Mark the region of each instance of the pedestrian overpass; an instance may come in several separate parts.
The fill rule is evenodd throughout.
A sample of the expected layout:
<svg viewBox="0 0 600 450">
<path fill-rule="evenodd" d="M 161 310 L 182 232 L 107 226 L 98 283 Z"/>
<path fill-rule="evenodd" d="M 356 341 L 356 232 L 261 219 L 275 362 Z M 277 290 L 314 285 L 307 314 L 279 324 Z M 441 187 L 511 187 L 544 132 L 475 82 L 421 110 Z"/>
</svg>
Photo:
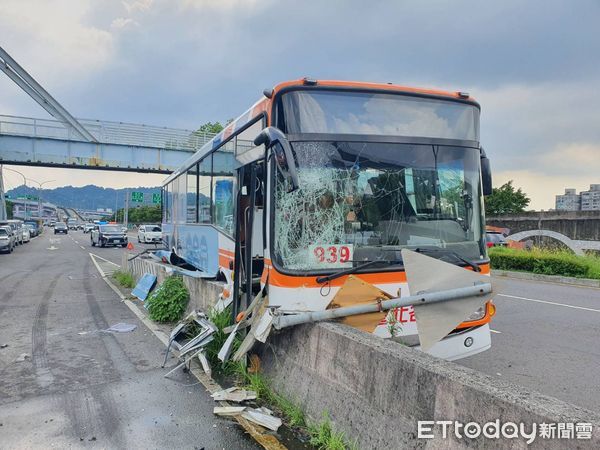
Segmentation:
<svg viewBox="0 0 600 450">
<path fill-rule="evenodd" d="M 76 119 L 56 100 L 22 67 L 0 46 L 0 70 L 51 115 L 55 119 L 47 119 L 2 115 L 0 110 L 0 220 L 6 219 L 6 212 L 2 174 L 2 164 L 84 169 L 122 171 L 145 173 L 169 174 L 177 168 L 215 135 L 190 130 L 99 120 Z"/>
<path fill-rule="evenodd" d="M 175 170 L 198 149 L 215 135 L 208 133 L 202 133 L 189 130 L 107 121 L 76 119 L 95 140 L 85 140 L 74 128 L 64 126 L 63 122 L 56 120 L 0 115 L 0 164 L 89 169 L 117 170 L 135 172 L 168 174 Z"/>
</svg>

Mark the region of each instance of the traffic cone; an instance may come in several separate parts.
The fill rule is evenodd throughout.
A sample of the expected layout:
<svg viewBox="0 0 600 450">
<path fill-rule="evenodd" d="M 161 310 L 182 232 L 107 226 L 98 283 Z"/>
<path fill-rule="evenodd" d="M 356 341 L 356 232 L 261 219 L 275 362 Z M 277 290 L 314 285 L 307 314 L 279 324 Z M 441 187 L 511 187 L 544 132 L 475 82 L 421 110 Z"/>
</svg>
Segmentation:
<svg viewBox="0 0 600 450">
<path fill-rule="evenodd" d="M 127 246 L 127 250 L 133 250 L 134 248 L 134 247 L 133 243 L 129 242 Z"/>
</svg>

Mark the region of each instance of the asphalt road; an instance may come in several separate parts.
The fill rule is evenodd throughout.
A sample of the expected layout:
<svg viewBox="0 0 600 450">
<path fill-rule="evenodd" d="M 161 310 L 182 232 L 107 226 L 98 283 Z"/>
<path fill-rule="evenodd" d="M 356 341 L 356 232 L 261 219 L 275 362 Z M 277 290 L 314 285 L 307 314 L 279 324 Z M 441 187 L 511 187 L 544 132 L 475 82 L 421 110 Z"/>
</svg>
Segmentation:
<svg viewBox="0 0 600 450">
<path fill-rule="evenodd" d="M 600 340 L 600 289 L 576 287 L 552 283 L 519 280 L 501 277 L 491 277 L 495 293 L 494 302 L 498 309 L 492 323 L 492 348 L 486 352 L 456 362 L 491 375 L 517 383 L 531 389 L 595 411 L 600 411 Z"/>
<path fill-rule="evenodd" d="M 261 448 L 234 423 L 214 416 L 212 410 L 214 402 L 192 376 L 180 372 L 170 379 L 163 378 L 166 369 L 160 369 L 165 347 L 117 297 L 99 276 L 89 256 L 89 236 L 79 232 L 54 237 L 49 228 L 44 235 L 17 249 L 10 255 L 0 254 L 0 346 L 7 344 L 0 352 L 0 448 L 117 448 L 254 449 Z M 134 332 L 118 334 L 100 331 L 120 322 L 138 325 Z M 98 253 L 115 254 L 124 250 L 99 249 Z M 18 361 L 23 354 L 27 354 L 24 361 Z"/>
<path fill-rule="evenodd" d="M 495 294 L 494 301 L 497 307 L 497 313 L 492 322 L 492 348 L 486 352 L 455 362 L 492 375 L 519 384 L 531 389 L 592 410 L 600 411 L 600 384 L 598 377 L 600 364 L 600 289 L 576 287 L 551 283 L 528 281 L 499 277 L 492 277 Z M 120 263 L 123 250 L 118 248 L 95 249 L 96 253 L 116 263 Z M 137 243 L 136 235 L 130 233 L 130 241 L 134 243 L 133 254 L 155 246 Z"/>
</svg>

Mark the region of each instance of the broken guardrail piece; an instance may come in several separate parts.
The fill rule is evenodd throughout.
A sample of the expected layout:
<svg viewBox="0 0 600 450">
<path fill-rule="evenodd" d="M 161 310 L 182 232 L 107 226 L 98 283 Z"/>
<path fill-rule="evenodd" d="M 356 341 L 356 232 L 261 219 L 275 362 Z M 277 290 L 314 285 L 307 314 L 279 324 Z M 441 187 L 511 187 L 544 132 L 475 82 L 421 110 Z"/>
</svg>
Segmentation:
<svg viewBox="0 0 600 450">
<path fill-rule="evenodd" d="M 187 365 L 193 358 L 197 357 L 205 373 L 210 376 L 211 374 L 211 368 L 204 352 L 204 347 L 213 340 L 213 334 L 217 331 L 217 327 L 213 323 L 208 320 L 204 314 L 197 312 L 193 312 L 180 323 L 172 330 L 163 363 L 161 367 L 164 367 L 167 361 L 171 346 L 175 346 L 179 352 L 179 358 L 183 360 L 180 364 L 166 374 L 165 377 L 172 373 L 180 367 Z M 195 332 L 194 336 L 190 338 L 191 332 Z"/>
<path fill-rule="evenodd" d="M 230 388 L 216 392 L 211 395 L 215 401 L 231 401 L 239 403 L 243 401 L 249 400 L 253 400 L 257 398 L 257 393 L 254 391 L 241 388 L 235 386 Z"/>
<path fill-rule="evenodd" d="M 279 418 L 272 415 L 272 411 L 266 408 L 253 408 L 247 407 L 227 406 L 225 407 L 215 407 L 213 411 L 215 415 L 226 416 L 240 416 L 251 422 L 276 432 L 282 424 L 282 420 Z"/>
</svg>

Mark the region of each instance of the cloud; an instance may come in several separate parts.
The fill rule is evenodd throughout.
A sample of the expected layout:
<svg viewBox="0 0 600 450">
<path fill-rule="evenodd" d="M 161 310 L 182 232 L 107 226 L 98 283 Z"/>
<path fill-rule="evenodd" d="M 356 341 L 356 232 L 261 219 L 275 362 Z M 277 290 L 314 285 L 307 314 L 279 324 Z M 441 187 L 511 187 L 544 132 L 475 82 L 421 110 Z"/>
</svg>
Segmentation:
<svg viewBox="0 0 600 450">
<path fill-rule="evenodd" d="M 111 28 L 116 29 L 122 29 L 133 26 L 139 26 L 138 22 L 130 18 L 126 18 L 120 17 L 115 19 L 114 19 L 111 24 Z"/>
<path fill-rule="evenodd" d="M 149 10 L 153 4 L 153 0 L 136 0 L 131 2 L 123 1 L 122 2 L 123 5 L 128 14 L 134 13 L 139 11 L 143 12 Z"/>
<path fill-rule="evenodd" d="M 91 9 L 91 4 L 86 1 L 73 2 L 66 0 L 57 0 L 37 2 L 25 2 L 17 0 L 3 0 L 0 15 L 0 30 L 2 30 L 3 46 L 22 65 L 35 77 L 55 86 L 66 84 L 73 78 L 93 76 L 94 72 L 106 66 L 114 55 L 114 40 L 110 32 L 86 23 L 86 18 Z"/>
<path fill-rule="evenodd" d="M 600 76 L 600 39 L 596 36 L 600 4 L 593 0 L 581 0 L 576 7 L 562 0 L 505 1 L 485 4 L 474 0 L 403 2 L 344 0 L 319 1 L 271 0 L 107 0 L 102 2 L 57 0 L 30 1 L 2 0 L 0 19 L 0 38 L 4 47 L 76 116 L 189 128 L 208 121 L 224 121 L 241 113 L 275 83 L 308 75 L 319 78 L 378 81 L 470 92 L 482 103 L 482 140 L 499 180 L 507 174 L 533 177 L 540 182 L 565 179 L 567 172 L 584 185 L 598 181 L 593 157 L 600 139 L 600 90 L 594 89 Z M 1 113 L 45 116 L 38 106 L 2 76 L 0 80 Z M 554 196 L 532 186 L 531 195 L 542 204 Z"/>
</svg>

